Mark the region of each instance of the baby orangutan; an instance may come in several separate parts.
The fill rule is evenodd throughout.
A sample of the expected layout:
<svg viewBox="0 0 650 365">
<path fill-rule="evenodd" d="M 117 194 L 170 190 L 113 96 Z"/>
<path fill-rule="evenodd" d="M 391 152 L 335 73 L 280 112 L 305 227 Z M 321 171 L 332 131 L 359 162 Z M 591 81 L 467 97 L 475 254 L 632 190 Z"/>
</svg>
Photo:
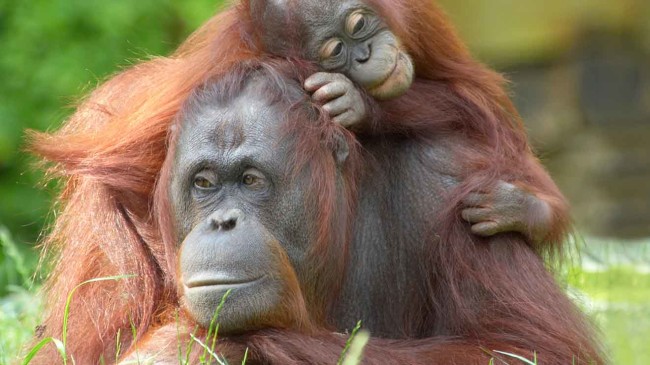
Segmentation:
<svg viewBox="0 0 650 365">
<path fill-rule="evenodd" d="M 324 110 L 330 114 L 334 121 L 346 127 L 351 127 L 360 122 L 366 117 L 365 104 L 358 102 L 360 95 L 352 82 L 361 86 L 373 97 L 378 100 L 387 100 L 401 96 L 411 86 L 414 75 L 413 64 L 410 57 L 402 48 L 398 39 L 378 15 L 361 1 L 336 1 L 312 3 L 314 1 L 302 1 L 292 2 L 285 0 L 252 0 L 253 15 L 260 17 L 263 33 L 260 37 L 266 51 L 279 56 L 295 56 L 317 62 L 324 72 L 316 73 L 306 80 L 304 85 L 307 90 L 314 93 L 313 99 L 324 104 Z M 303 35 L 299 45 L 293 44 L 293 37 L 285 37 L 287 29 L 299 28 Z M 293 24 L 293 19 L 300 19 L 298 24 Z"/>
<path fill-rule="evenodd" d="M 351 129 L 358 129 L 363 122 L 372 117 L 368 111 L 368 103 L 355 85 L 360 86 L 375 99 L 383 101 L 400 97 L 412 86 L 415 74 L 412 59 L 396 35 L 366 1 L 354 0 L 303 0 L 299 1 L 283 0 L 251 0 L 252 18 L 262 31 L 259 38 L 265 51 L 277 56 L 302 58 L 317 63 L 322 70 L 305 79 L 304 87 L 331 117 L 334 122 Z M 544 241 L 555 224 L 553 206 L 524 183 L 510 183 L 508 177 L 503 177 L 491 187 L 473 192 L 462 199 L 462 218 L 472 224 L 471 230 L 475 234 L 488 237 L 501 232 L 520 232 L 536 243 Z M 390 123 L 400 123 L 391 119 Z"/>
</svg>

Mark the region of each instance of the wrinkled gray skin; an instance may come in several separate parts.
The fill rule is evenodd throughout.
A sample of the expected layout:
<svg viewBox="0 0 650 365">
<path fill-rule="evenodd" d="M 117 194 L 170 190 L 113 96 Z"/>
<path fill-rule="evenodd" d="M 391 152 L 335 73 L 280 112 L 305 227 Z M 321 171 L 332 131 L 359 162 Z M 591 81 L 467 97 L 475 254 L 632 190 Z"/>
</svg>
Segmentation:
<svg viewBox="0 0 650 365">
<path fill-rule="evenodd" d="M 204 327 L 208 328 L 218 305 L 228 289 L 233 289 L 232 296 L 220 317 L 221 326 L 226 333 L 236 332 L 251 327 L 256 318 L 261 318 L 280 304 L 283 282 L 277 273 L 281 272 L 280 268 L 275 266 L 276 262 L 272 260 L 271 241 L 273 237 L 255 217 L 245 214 L 239 209 L 222 208 L 215 211 L 195 226 L 185 239 L 181 250 L 180 265 L 184 304 L 195 320 Z M 245 240 L 240 236 L 245 232 Z"/>
<path fill-rule="evenodd" d="M 359 85 L 378 100 L 387 100 L 401 96 L 412 85 L 414 69 L 411 59 L 402 48 L 398 39 L 379 16 L 361 0 L 320 0 L 316 1 L 252 0 L 253 6 L 260 7 L 262 25 L 264 34 L 262 38 L 268 51 L 281 56 L 290 56 L 298 46 L 299 56 L 318 63 L 325 72 L 316 73 L 306 80 L 304 86 L 306 90 L 313 93 L 313 99 L 324 104 L 326 110 L 336 122 L 350 129 L 364 120 L 365 114 L 365 107 L 360 94 L 350 80 Z M 363 11 L 364 23 L 355 33 L 345 26 L 348 17 L 356 11 Z M 341 42 L 341 51 L 333 57 L 323 57 L 322 50 L 325 44 L 333 39 Z M 287 32 L 299 28 L 302 43 L 298 45 Z"/>
<path fill-rule="evenodd" d="M 237 98 L 223 104 L 216 102 L 217 97 L 208 90 L 186 108 L 175 156 L 170 194 L 178 239 L 182 244 L 180 252 L 180 265 L 182 300 L 185 307 L 196 321 L 204 327 L 208 326 L 221 299 L 228 289 L 233 289 L 219 317 L 220 331 L 230 333 L 253 329 L 251 322 L 260 325 L 259 319 L 272 312 L 280 302 L 283 286 L 283 279 L 271 248 L 271 243 L 279 242 L 297 271 L 303 270 L 304 256 L 310 242 L 309 237 L 313 220 L 304 218 L 310 214 L 304 206 L 304 194 L 310 190 L 301 179 L 290 179 L 286 175 L 286 162 L 291 160 L 286 143 L 281 143 L 280 121 L 282 112 L 278 105 L 270 105 L 257 86 L 260 81 L 253 80 Z"/>
</svg>

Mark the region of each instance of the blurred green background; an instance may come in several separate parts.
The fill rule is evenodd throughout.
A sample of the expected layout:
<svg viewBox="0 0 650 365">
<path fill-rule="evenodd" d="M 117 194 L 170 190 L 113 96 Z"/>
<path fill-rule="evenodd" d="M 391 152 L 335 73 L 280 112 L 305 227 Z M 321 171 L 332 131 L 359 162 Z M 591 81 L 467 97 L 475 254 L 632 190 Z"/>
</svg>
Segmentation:
<svg viewBox="0 0 650 365">
<path fill-rule="evenodd" d="M 647 0 L 518 0 L 441 0 L 477 58 L 504 72 L 512 81 L 512 94 L 524 117 L 536 150 L 572 203 L 577 224 L 587 244 L 577 263 L 563 275 L 570 291 L 603 328 L 617 364 L 650 364 L 650 261 L 648 253 L 650 230 L 650 130 L 650 5 Z M 52 215 L 50 202 L 57 188 L 43 185 L 41 173 L 32 167 L 35 161 L 24 151 L 24 129 L 55 130 L 72 111 L 76 101 L 109 76 L 150 55 L 167 55 L 224 3 L 218 0 L 111 0 L 0 0 L 0 243 L 0 364 L 16 356 L 21 343 L 30 337 L 37 322 L 38 301 L 33 300 L 41 275 L 34 275 L 38 255 L 35 243 Z"/>
</svg>

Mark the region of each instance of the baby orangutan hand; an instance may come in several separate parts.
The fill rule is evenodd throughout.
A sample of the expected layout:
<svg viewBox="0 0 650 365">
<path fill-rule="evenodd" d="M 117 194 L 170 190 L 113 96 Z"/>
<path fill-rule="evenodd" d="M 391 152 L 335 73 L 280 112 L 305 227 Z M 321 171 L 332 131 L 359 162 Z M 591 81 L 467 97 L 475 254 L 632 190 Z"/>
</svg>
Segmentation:
<svg viewBox="0 0 650 365">
<path fill-rule="evenodd" d="M 485 237 L 504 232 L 518 232 L 523 234 L 534 243 L 538 243 L 544 240 L 549 233 L 551 221 L 551 209 L 547 202 L 530 192 L 510 183 L 499 181 L 494 189 L 490 191 L 482 191 L 469 194 L 463 201 L 462 218 L 472 224 L 471 230 L 474 234 Z"/>
<path fill-rule="evenodd" d="M 308 92 L 312 93 L 312 100 L 323 104 L 323 110 L 329 114 L 333 121 L 349 129 L 360 123 L 366 116 L 366 107 L 365 102 L 361 94 L 355 85 L 343 74 L 335 73 L 318 72 L 309 77 L 304 83 L 304 87 Z"/>
</svg>

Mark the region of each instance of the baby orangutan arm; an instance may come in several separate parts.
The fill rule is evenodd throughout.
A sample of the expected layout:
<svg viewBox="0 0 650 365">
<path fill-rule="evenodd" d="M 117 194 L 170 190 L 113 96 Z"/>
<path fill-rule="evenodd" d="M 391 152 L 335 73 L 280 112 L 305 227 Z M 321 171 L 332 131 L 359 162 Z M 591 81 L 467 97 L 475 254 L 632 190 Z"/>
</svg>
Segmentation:
<svg viewBox="0 0 650 365">
<path fill-rule="evenodd" d="M 499 181 L 493 190 L 486 190 L 469 194 L 463 201 L 462 218 L 472 224 L 471 230 L 475 234 L 486 237 L 505 232 L 518 232 L 523 234 L 534 244 L 538 244 L 544 241 L 552 230 L 552 205 L 539 196 L 516 185 L 503 181 Z"/>
<path fill-rule="evenodd" d="M 333 121 L 346 128 L 351 129 L 358 125 L 366 118 L 367 114 L 366 103 L 361 93 L 353 83 L 344 74 L 334 73 L 318 72 L 308 78 L 304 83 L 304 87 L 308 92 L 312 93 L 312 100 L 323 105 L 323 110 L 329 114 Z"/>
</svg>

